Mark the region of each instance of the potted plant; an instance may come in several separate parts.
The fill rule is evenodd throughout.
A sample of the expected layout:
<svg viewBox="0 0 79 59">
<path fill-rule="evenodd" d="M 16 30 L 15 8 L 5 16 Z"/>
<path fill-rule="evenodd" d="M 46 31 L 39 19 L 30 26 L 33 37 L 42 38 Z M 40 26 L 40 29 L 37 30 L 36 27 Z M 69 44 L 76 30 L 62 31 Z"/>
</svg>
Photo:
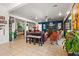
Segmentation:
<svg viewBox="0 0 79 59">
<path fill-rule="evenodd" d="M 65 48 L 69 56 L 76 56 L 74 55 L 79 56 L 79 33 L 75 31 L 74 31 L 72 32 L 67 33 L 66 37 L 64 38 L 66 38 L 65 43 Z"/>
</svg>

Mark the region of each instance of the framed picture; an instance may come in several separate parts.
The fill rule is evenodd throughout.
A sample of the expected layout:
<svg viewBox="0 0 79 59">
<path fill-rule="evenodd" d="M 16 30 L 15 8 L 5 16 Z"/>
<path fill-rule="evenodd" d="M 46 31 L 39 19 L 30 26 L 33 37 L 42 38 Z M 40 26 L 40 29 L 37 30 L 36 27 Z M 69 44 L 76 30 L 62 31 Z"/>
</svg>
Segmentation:
<svg viewBox="0 0 79 59">
<path fill-rule="evenodd" d="M 5 17 L 4 16 L 0 16 L 0 32 L 1 30 L 0 36 L 2 32 L 5 36 L 5 24 L 7 24 L 7 21 L 5 21 Z"/>
</svg>

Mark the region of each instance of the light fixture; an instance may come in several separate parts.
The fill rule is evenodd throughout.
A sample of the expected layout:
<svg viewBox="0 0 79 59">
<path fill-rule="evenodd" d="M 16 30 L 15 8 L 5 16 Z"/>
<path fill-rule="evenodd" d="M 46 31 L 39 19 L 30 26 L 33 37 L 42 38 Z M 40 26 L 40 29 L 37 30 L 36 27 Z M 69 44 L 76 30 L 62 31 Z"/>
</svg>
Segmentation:
<svg viewBox="0 0 79 59">
<path fill-rule="evenodd" d="M 61 16 L 63 14 L 59 13 L 58 15 Z"/>
<path fill-rule="evenodd" d="M 38 18 L 36 15 L 35 19 L 37 20 Z"/>
<path fill-rule="evenodd" d="M 48 21 L 48 16 L 45 16 L 45 20 Z"/>
</svg>

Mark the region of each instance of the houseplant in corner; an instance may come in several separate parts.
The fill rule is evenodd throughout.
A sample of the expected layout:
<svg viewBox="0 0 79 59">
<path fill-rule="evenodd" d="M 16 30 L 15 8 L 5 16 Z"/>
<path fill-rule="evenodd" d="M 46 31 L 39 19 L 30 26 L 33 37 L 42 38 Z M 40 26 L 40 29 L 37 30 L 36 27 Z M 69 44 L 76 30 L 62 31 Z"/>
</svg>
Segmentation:
<svg viewBox="0 0 79 59">
<path fill-rule="evenodd" d="M 64 38 L 66 38 L 65 43 L 65 48 L 69 56 L 79 56 L 79 33 L 75 31 L 73 31 L 68 33 L 67 33 L 66 37 Z"/>
</svg>

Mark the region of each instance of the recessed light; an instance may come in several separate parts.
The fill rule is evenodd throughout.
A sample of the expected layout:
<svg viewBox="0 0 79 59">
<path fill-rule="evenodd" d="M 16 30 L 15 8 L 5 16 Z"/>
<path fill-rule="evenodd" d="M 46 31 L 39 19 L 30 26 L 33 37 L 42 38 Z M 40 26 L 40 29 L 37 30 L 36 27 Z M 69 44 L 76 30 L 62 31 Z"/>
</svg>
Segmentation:
<svg viewBox="0 0 79 59">
<path fill-rule="evenodd" d="M 58 15 L 61 16 L 63 14 L 59 13 Z"/>
</svg>

